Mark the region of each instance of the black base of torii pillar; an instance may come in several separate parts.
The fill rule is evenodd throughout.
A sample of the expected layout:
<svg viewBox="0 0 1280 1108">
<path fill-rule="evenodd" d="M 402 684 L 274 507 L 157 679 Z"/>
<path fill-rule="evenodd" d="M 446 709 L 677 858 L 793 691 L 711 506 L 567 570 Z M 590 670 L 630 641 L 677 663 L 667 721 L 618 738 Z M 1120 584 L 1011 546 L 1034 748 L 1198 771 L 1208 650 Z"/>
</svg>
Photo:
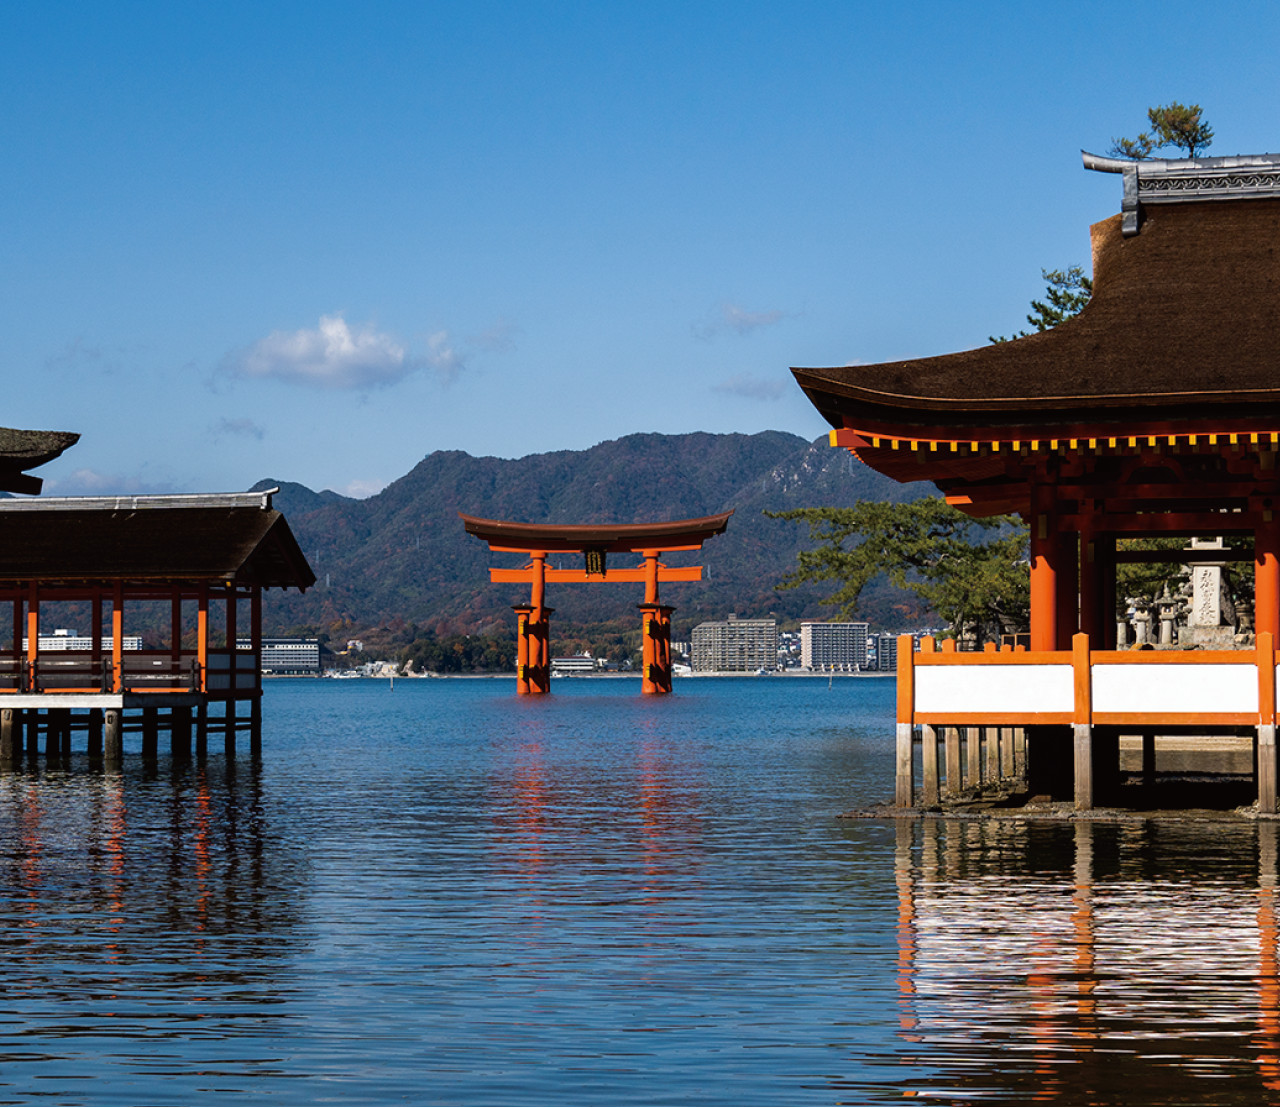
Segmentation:
<svg viewBox="0 0 1280 1108">
<path fill-rule="evenodd" d="M 550 674 L 549 617 L 555 610 L 547 607 L 536 608 L 527 605 L 513 607 L 517 617 L 517 692 L 522 695 L 533 694 L 545 694 L 550 692 Z"/>
<path fill-rule="evenodd" d="M 657 603 L 644 603 L 637 606 L 642 613 L 642 655 L 643 659 L 642 678 L 642 692 L 646 694 L 663 694 L 672 692 L 671 635 L 671 617 L 674 607 Z"/>
</svg>

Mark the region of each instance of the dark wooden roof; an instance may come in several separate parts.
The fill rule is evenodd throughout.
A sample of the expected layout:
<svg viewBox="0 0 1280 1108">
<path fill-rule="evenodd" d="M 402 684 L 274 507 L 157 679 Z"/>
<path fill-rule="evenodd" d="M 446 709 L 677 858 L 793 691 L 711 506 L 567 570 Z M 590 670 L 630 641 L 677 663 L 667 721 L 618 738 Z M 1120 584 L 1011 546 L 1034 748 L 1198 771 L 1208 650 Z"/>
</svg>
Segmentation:
<svg viewBox="0 0 1280 1108">
<path fill-rule="evenodd" d="M 949 355 L 871 365 L 792 369 L 799 384 L 832 426 L 941 425 L 959 427 L 1060 424 L 1137 426 L 1156 420 L 1280 417 L 1280 199 L 1262 198 L 1171 204 L 1144 208 L 1140 234 L 1124 237 L 1119 215 L 1093 226 L 1094 294 L 1081 314 L 1049 332 Z"/>
<path fill-rule="evenodd" d="M 647 549 L 669 549 L 699 547 L 710 537 L 723 533 L 733 511 L 716 515 L 694 519 L 645 524 L 583 525 L 536 524 L 490 520 L 459 513 L 467 532 L 488 543 L 492 548 L 522 551 L 582 551 L 588 549 L 612 552 L 637 552 Z"/>
<path fill-rule="evenodd" d="M 0 428 L 0 491 L 39 494 L 43 485 L 42 479 L 27 474 L 21 471 L 44 464 L 56 458 L 79 440 L 79 434 L 68 432 L 34 431 Z"/>
<path fill-rule="evenodd" d="M 109 582 L 229 581 L 272 587 L 306 589 L 316 581 L 282 513 L 270 507 L 270 493 L 198 497 L 72 498 L 0 502 L 0 581 Z"/>
</svg>

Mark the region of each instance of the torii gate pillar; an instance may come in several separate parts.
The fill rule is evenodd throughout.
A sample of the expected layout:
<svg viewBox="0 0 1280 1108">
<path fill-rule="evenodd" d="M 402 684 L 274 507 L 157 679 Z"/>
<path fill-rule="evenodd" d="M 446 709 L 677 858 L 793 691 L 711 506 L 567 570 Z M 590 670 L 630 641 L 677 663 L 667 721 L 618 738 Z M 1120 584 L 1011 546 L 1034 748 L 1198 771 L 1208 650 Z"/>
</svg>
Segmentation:
<svg viewBox="0 0 1280 1108">
<path fill-rule="evenodd" d="M 638 606 L 643 614 L 642 623 L 642 692 L 647 695 L 669 694 L 672 690 L 672 677 L 670 643 L 670 615 L 676 609 L 659 603 L 659 550 L 644 550 L 645 568 L 645 602 Z"/>
<path fill-rule="evenodd" d="M 529 605 L 515 607 L 518 623 L 517 650 L 517 690 L 519 694 L 540 695 L 550 693 L 550 667 L 549 618 L 553 611 L 545 606 L 546 551 L 532 551 L 529 572 L 531 583 L 531 601 Z"/>
</svg>

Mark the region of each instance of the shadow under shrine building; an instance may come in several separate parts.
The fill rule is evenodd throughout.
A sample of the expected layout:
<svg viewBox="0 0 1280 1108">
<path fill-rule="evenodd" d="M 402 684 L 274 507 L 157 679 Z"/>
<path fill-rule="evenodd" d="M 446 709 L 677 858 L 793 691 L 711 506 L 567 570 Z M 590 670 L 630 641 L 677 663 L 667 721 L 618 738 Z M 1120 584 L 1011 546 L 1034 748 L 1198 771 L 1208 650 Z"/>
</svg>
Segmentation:
<svg viewBox="0 0 1280 1108">
<path fill-rule="evenodd" d="M 897 805 L 936 802 L 943 773 L 949 787 L 965 776 L 950 740 L 965 730 L 970 747 L 984 734 L 996 765 L 1008 730 L 1025 728 L 1027 771 L 1047 791 L 1065 791 L 1085 810 L 1118 774 L 1118 735 L 1124 734 L 1252 734 L 1259 809 L 1276 812 L 1276 644 L 1280 626 L 1280 155 L 1135 162 L 1085 155 L 1085 167 L 1123 177 L 1122 212 L 1091 227 L 1094 293 L 1079 315 L 1048 331 L 965 352 L 882 364 L 792 370 L 798 383 L 834 429 L 829 437 L 869 466 L 902 482 L 931 480 L 952 505 L 976 519 L 1017 512 L 1030 530 L 1030 646 L 964 654 L 926 640 L 917 654 L 905 635 L 899 646 Z M 1117 539 L 1237 536 L 1236 549 L 1196 550 L 1196 562 L 1253 561 L 1255 647 L 1249 650 L 1117 650 L 1117 565 L 1123 561 L 1168 560 L 1168 552 L 1117 550 Z M 922 742 L 923 793 L 915 793 L 913 741 Z M 936 735 L 945 729 L 948 748 L 940 760 Z"/>
</svg>

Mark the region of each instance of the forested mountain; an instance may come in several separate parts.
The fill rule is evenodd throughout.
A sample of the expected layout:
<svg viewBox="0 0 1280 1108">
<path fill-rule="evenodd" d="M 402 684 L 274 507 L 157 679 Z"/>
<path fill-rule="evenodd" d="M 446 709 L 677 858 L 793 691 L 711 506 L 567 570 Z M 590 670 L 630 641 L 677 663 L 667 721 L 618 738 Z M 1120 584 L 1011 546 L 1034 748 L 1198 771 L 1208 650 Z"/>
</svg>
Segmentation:
<svg viewBox="0 0 1280 1108">
<path fill-rule="evenodd" d="M 320 581 L 306 595 L 270 593 L 264 614 L 269 634 L 308 627 L 339 637 L 373 628 L 413 626 L 440 634 L 475 631 L 512 620 L 510 605 L 528 600 L 523 586 L 489 585 L 487 566 L 520 564 L 518 556 L 491 555 L 484 544 L 465 534 L 457 513 L 532 522 L 627 523 L 698 517 L 734 508 L 726 534 L 710 540 L 700 554 L 669 555 L 668 564 L 703 564 L 709 571 L 702 583 L 664 586 L 662 600 L 677 606 L 674 631 L 682 639 L 695 623 L 736 612 L 745 618 L 775 614 L 781 619 L 830 617 L 819 589 L 773 590 L 807 541 L 805 526 L 765 518 L 762 510 L 913 498 L 933 491 L 931 485 L 900 485 L 865 467 L 845 451 L 778 431 L 755 434 L 632 435 L 585 450 L 533 455 L 513 460 L 437 450 L 377 495 L 361 501 L 275 479 L 260 481 L 255 490 L 280 485 L 274 504 L 283 511 Z M 635 620 L 637 585 L 551 585 L 547 601 L 557 610 L 552 624 Z M 915 615 L 912 598 L 883 589 L 868 598 L 865 615 L 894 627 Z M 576 565 L 579 560 L 565 555 L 560 564 Z"/>
</svg>

